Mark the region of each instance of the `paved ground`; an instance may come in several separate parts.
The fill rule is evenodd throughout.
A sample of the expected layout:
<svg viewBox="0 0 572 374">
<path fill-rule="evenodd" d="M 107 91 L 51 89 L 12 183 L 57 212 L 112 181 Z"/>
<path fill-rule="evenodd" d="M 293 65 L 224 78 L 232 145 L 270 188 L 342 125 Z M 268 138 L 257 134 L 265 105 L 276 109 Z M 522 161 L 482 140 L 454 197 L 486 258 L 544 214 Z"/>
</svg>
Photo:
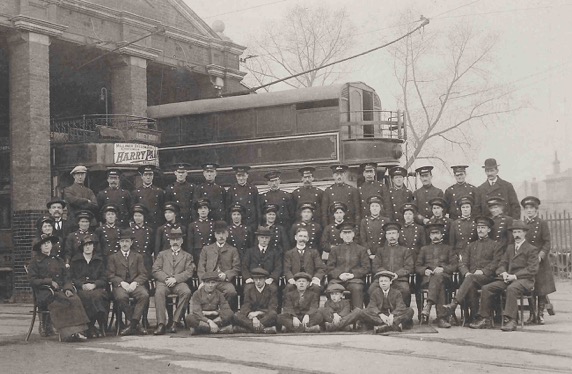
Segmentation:
<svg viewBox="0 0 572 374">
<path fill-rule="evenodd" d="M 110 337 L 82 343 L 59 343 L 56 338 L 40 338 L 35 329 L 30 342 L 24 344 L 24 334 L 30 322 L 29 305 L 0 304 L 0 365 L 3 373 L 60 373 L 64 372 L 99 373 L 149 373 L 154 372 L 183 373 L 348 373 L 411 372 L 416 369 L 425 373 L 511 373 L 572 372 L 572 281 L 560 281 L 557 292 L 551 297 L 558 315 L 546 318 L 545 326 L 533 326 L 511 333 L 504 333 L 497 330 L 474 330 L 458 327 L 431 333 L 412 333 L 389 336 L 379 336 L 368 334 L 348 334 L 283 335 L 269 336 L 235 335 L 204 337 L 189 337 L 186 332 L 158 337 Z"/>
</svg>

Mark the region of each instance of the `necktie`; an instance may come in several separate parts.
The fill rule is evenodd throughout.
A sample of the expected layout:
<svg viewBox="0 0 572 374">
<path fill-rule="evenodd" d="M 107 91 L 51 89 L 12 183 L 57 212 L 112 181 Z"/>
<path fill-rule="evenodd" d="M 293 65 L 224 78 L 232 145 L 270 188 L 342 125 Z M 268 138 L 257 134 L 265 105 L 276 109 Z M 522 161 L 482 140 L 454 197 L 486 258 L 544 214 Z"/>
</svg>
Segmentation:
<svg viewBox="0 0 572 374">
<path fill-rule="evenodd" d="M 56 230 L 61 230 L 61 221 L 57 221 L 55 227 L 56 225 Z"/>
<path fill-rule="evenodd" d="M 124 253 L 124 256 L 127 261 L 128 259 L 128 253 Z"/>
</svg>

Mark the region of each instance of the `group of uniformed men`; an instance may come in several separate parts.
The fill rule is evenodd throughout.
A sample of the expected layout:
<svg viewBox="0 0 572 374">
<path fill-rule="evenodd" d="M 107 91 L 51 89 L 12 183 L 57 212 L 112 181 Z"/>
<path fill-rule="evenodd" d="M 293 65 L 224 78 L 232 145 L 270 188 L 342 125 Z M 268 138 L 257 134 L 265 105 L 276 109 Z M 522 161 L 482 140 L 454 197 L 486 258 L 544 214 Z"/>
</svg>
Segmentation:
<svg viewBox="0 0 572 374">
<path fill-rule="evenodd" d="M 436 306 L 437 326 L 447 328 L 458 304 L 469 311 L 470 328 L 491 328 L 493 312 L 501 310 L 504 317 L 503 332 L 516 329 L 517 300 L 522 293 L 533 293 L 538 299 L 538 308 L 530 316 L 528 323 L 544 323 L 544 310 L 554 313 L 547 295 L 555 290 L 549 261 L 550 237 L 547 223 L 538 217 L 539 198 L 528 196 L 519 203 L 513 185 L 498 177 L 498 165 L 494 159 L 487 159 L 483 167 L 488 179 L 478 188 L 465 182 L 467 166 L 452 166 L 456 182 L 444 191 L 432 185 L 432 166 L 415 169 L 423 185 L 413 193 L 406 187 L 407 169 L 398 166 L 388 170 L 390 187 L 377 180 L 377 163 L 367 163 L 360 166 L 365 181 L 357 188 L 346 183 L 347 165 L 332 165 L 334 184 L 323 191 L 313 186 L 315 168 L 299 168 L 302 186 L 290 193 L 280 189 L 280 172 L 274 171 L 265 174 L 270 189 L 264 193 L 248 182 L 249 166 L 235 166 L 236 182 L 227 189 L 216 183 L 217 164 L 203 164 L 204 183 L 195 186 L 187 181 L 188 164 L 173 165 L 176 181 L 164 190 L 152 184 L 156 168 L 148 165 L 139 168 L 143 185 L 130 193 L 120 187 L 120 170 L 108 170 L 109 187 L 95 195 L 83 183 L 88 169 L 79 165 L 71 171 L 75 183 L 64 190 L 63 199 L 53 198 L 47 205 L 51 216 L 43 219 L 42 223 L 51 221 L 55 232 L 62 240 L 56 254 L 69 262 L 87 235 L 94 236 L 100 254 L 105 260 L 114 298 L 131 323 L 120 334 L 146 333 L 145 325 L 138 323 L 149 299 L 147 281 L 154 278 L 157 321 L 156 335 L 175 331 L 190 299 L 190 311 L 185 320 L 194 333 L 211 333 L 234 330 L 273 333 L 279 325 L 286 331 L 344 330 L 354 325 L 373 326 L 376 332 L 400 331 L 412 325 L 411 293 L 416 294 L 418 317 L 422 323 L 428 323 L 432 307 Z M 166 294 L 177 294 L 179 299 L 172 323 L 166 325 Z M 70 233 L 71 224 L 62 220 L 62 211 L 67 205 L 69 217 L 75 217 L 78 228 Z M 196 272 L 200 286 L 192 294 L 188 284 Z M 91 233 L 94 212 L 101 213 L 101 224 Z M 505 292 L 506 305 L 500 309 L 494 296 Z M 452 276 L 460 272 L 460 288 L 454 291 Z M 320 296 L 324 288 L 329 297 L 325 305 L 320 307 Z M 367 274 L 373 274 L 373 283 L 365 290 Z M 525 219 L 520 221 L 521 205 L 525 213 Z M 134 312 L 128 297 L 135 298 Z M 418 281 L 410 282 L 414 273 Z M 278 287 L 282 278 L 285 288 Z M 239 292 L 243 302 L 236 301 Z"/>
</svg>

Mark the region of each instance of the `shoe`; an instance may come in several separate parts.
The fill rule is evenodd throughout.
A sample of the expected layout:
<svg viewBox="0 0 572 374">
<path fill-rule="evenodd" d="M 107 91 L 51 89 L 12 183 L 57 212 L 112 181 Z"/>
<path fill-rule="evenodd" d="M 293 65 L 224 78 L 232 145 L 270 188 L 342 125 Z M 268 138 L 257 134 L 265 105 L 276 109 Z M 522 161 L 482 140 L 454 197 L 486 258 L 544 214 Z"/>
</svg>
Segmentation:
<svg viewBox="0 0 572 374">
<path fill-rule="evenodd" d="M 332 332 L 336 330 L 336 326 L 332 323 L 326 322 L 325 325 L 325 331 L 330 332 Z"/>
<path fill-rule="evenodd" d="M 427 316 L 427 318 L 430 314 L 430 313 L 432 306 L 431 304 L 427 303 L 423 308 L 421 314 L 423 316 Z"/>
<path fill-rule="evenodd" d="M 470 328 L 475 329 L 490 329 L 492 326 L 490 318 L 486 318 L 478 317 L 478 319 L 474 322 L 470 324 L 469 325 Z"/>
<path fill-rule="evenodd" d="M 501 331 L 509 332 L 511 331 L 515 331 L 517 327 L 516 320 L 515 320 L 511 318 L 511 319 L 501 327 Z"/>
<path fill-rule="evenodd" d="M 526 325 L 532 325 L 537 323 L 537 320 L 535 314 L 531 313 L 529 316 L 529 318 L 523 323 Z"/>
<path fill-rule="evenodd" d="M 321 331 L 321 329 L 319 325 L 313 325 L 315 326 L 307 327 L 304 330 L 304 332 L 311 333 L 320 333 Z"/>
<path fill-rule="evenodd" d="M 220 328 L 218 333 L 225 334 L 232 334 L 233 332 L 233 327 L 232 325 L 228 325 L 221 328 Z"/>
<path fill-rule="evenodd" d="M 402 324 L 394 325 L 396 324 L 392 325 L 392 331 L 398 332 L 402 332 L 403 331 L 403 327 Z"/>
<path fill-rule="evenodd" d="M 188 330 L 190 331 L 190 335 L 196 335 L 198 334 L 195 328 L 192 327 Z"/>
<path fill-rule="evenodd" d="M 450 328 L 451 326 L 452 325 L 443 318 L 439 318 L 437 322 L 437 327 L 442 328 Z"/>
<path fill-rule="evenodd" d="M 136 328 L 137 333 L 140 335 L 148 335 L 148 331 L 147 330 L 143 324 L 138 324 Z"/>
<path fill-rule="evenodd" d="M 266 334 L 276 334 L 277 332 L 277 330 L 275 326 L 271 326 L 273 327 L 267 327 L 263 329 L 263 332 Z"/>
<path fill-rule="evenodd" d="M 545 306 L 547 313 L 552 316 L 555 315 L 555 311 L 552 303 L 546 303 Z"/>
<path fill-rule="evenodd" d="M 135 329 L 130 325 L 120 331 L 120 335 L 122 336 L 126 336 L 133 335 L 135 333 Z"/>
<path fill-rule="evenodd" d="M 379 326 L 374 326 L 373 329 L 373 333 L 375 334 L 386 333 L 392 331 L 393 331 L 392 326 L 386 325 L 383 325 Z"/>
<path fill-rule="evenodd" d="M 166 331 L 166 328 L 164 324 L 163 323 L 159 323 L 155 331 L 154 330 L 153 335 L 164 335 Z"/>
<path fill-rule="evenodd" d="M 545 322 L 544 318 L 542 314 L 539 314 L 537 318 L 536 324 L 537 323 L 539 325 L 544 325 L 545 323 Z"/>
<path fill-rule="evenodd" d="M 457 309 L 458 303 L 454 299 L 451 303 L 443 305 L 443 309 L 444 308 L 447 315 L 448 316 L 454 315 L 455 313 L 456 307 Z"/>
<path fill-rule="evenodd" d="M 173 334 L 176 333 L 177 333 L 177 324 L 175 323 L 173 323 L 168 330 L 170 334 L 171 333 Z"/>
<path fill-rule="evenodd" d="M 406 320 L 401 324 L 402 328 L 402 329 L 407 330 L 412 329 L 412 328 L 414 324 L 413 320 Z"/>
<path fill-rule="evenodd" d="M 70 341 L 78 342 L 82 342 L 87 340 L 88 339 L 84 334 L 80 333 L 74 333 L 76 334 L 72 334 Z"/>
<path fill-rule="evenodd" d="M 241 326 L 235 326 L 237 325 L 233 326 L 233 333 L 249 333 L 249 331 L 245 328 Z"/>
</svg>

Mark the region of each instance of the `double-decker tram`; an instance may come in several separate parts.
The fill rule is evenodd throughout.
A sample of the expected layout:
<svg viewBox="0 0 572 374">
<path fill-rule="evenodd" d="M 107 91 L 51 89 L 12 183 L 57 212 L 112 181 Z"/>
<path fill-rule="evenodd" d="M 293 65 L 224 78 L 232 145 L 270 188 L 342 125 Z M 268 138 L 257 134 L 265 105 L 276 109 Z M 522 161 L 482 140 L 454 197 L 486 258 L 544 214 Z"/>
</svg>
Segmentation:
<svg viewBox="0 0 572 374">
<path fill-rule="evenodd" d="M 350 166 L 351 174 L 350 181 L 355 181 L 359 164 L 368 161 L 378 162 L 380 173 L 387 167 L 398 165 L 406 135 L 402 112 L 386 110 L 382 107 L 379 97 L 373 88 L 359 81 L 335 85 L 288 90 L 276 92 L 182 102 L 148 107 L 148 116 L 157 120 L 157 129 L 161 131 L 161 143 L 159 147 L 160 162 L 162 167 L 178 162 L 188 162 L 191 166 L 190 179 L 200 180 L 201 163 L 219 163 L 219 183 L 226 184 L 234 180 L 231 173 L 233 165 L 248 165 L 252 167 L 250 179 L 255 182 L 263 181 L 262 175 L 271 169 L 281 170 L 283 182 L 299 182 L 297 169 L 304 165 L 316 166 L 315 181 L 329 181 L 332 177 L 329 166 L 336 163 L 343 163 Z"/>
</svg>

